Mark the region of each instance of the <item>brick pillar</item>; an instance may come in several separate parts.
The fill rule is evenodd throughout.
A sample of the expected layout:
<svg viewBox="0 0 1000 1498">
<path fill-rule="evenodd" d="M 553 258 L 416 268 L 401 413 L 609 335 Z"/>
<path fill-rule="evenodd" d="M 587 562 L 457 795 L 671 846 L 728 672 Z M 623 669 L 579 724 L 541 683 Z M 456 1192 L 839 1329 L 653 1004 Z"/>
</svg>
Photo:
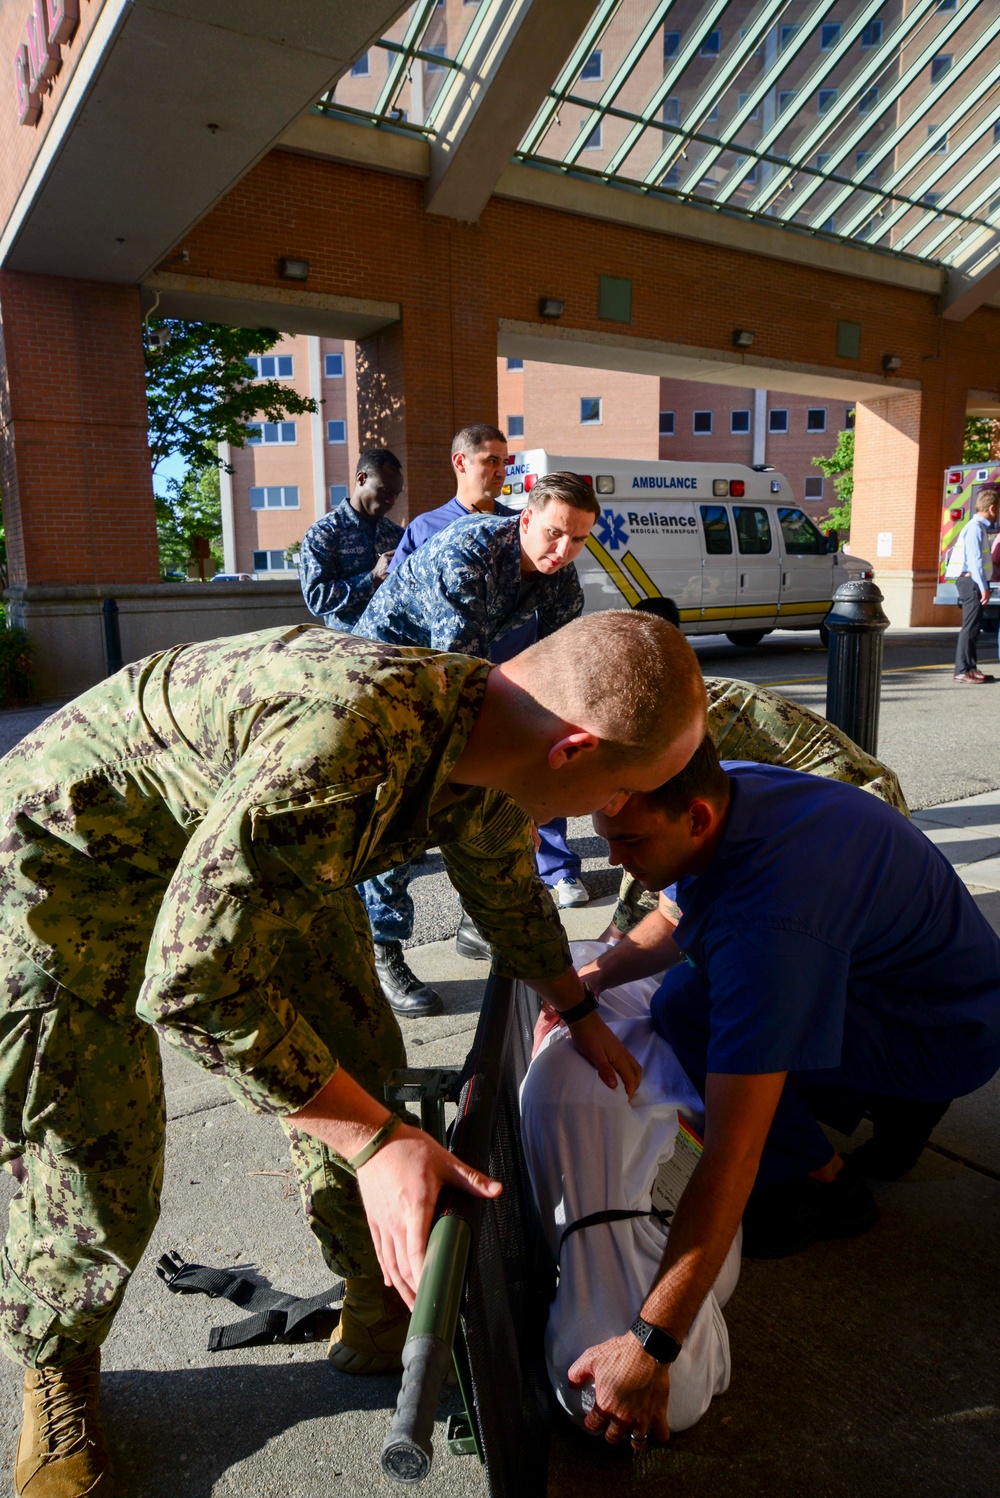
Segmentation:
<svg viewBox="0 0 1000 1498">
<path fill-rule="evenodd" d="M 426 309 L 404 306 L 402 322 L 357 343 L 358 435 L 359 446 L 384 445 L 396 452 L 404 466 L 405 487 L 402 501 L 392 518 L 412 518 L 447 501 L 454 493 L 450 463 L 451 440 L 456 430 L 475 422 L 497 423 L 496 319 L 483 307 L 449 311 L 444 299 Z"/>
<path fill-rule="evenodd" d="M 0 465 L 10 584 L 57 585 L 158 582 L 159 571 L 147 424 L 138 288 L 0 271 Z"/>
<path fill-rule="evenodd" d="M 857 404 L 854 491 L 850 547 L 853 553 L 872 560 L 891 622 L 898 625 L 949 625 L 959 621 L 959 611 L 932 605 L 936 586 L 944 469 L 961 460 L 967 394 L 964 383 L 947 381 L 936 371 L 924 382 L 923 391 Z M 890 536 L 891 554 L 878 556 L 878 535 Z"/>
</svg>

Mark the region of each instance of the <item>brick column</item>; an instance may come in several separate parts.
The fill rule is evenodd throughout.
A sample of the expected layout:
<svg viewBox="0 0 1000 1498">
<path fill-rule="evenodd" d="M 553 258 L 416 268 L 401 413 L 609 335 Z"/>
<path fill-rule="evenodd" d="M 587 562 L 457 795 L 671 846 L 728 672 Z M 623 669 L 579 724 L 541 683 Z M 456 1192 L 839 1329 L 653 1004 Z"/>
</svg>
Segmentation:
<svg viewBox="0 0 1000 1498">
<path fill-rule="evenodd" d="M 27 585 L 154 583 L 160 579 L 147 431 L 147 418 L 138 288 L 0 271 L 0 465 L 10 584 Z"/>
<path fill-rule="evenodd" d="M 858 403 L 856 410 L 856 439 L 851 536 L 851 552 L 873 561 L 891 622 L 898 625 L 948 625 L 959 621 L 958 611 L 932 605 L 936 584 L 944 469 L 961 460 L 967 393 L 964 383 L 951 383 L 936 372 L 925 381 L 921 392 L 911 392 L 889 399 Z M 890 536 L 891 553 L 881 557 L 877 555 L 879 534 Z"/>
</svg>

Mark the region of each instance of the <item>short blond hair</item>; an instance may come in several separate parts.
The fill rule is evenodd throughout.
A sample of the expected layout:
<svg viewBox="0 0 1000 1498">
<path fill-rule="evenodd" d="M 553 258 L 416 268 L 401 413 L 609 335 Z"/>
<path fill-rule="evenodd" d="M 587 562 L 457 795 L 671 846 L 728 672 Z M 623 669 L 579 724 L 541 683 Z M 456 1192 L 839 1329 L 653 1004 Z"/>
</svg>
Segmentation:
<svg viewBox="0 0 1000 1498">
<path fill-rule="evenodd" d="M 706 724 L 707 698 L 702 674 L 694 651 L 678 629 L 654 614 L 620 609 L 585 615 L 541 640 L 516 657 L 516 676 L 542 709 L 591 732 L 628 760 L 664 752 L 691 724 Z"/>
<path fill-rule="evenodd" d="M 975 502 L 975 509 L 977 513 L 984 513 L 990 508 L 1000 502 L 1000 488 L 994 484 L 986 484 L 980 489 Z"/>
</svg>

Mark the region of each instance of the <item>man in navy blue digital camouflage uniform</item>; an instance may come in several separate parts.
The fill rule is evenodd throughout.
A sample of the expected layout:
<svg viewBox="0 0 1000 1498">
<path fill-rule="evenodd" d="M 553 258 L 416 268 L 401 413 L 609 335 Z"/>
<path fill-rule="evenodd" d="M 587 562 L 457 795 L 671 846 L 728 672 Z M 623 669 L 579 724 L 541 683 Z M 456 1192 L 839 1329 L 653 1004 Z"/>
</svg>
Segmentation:
<svg viewBox="0 0 1000 1498">
<path fill-rule="evenodd" d="M 332 628 L 350 632 L 387 574 L 393 554 L 403 534 L 402 528 L 387 517 L 402 491 L 403 477 L 400 462 L 387 448 L 371 448 L 359 455 L 354 492 L 308 529 L 301 548 L 301 585 L 306 606 Z"/>
<path fill-rule="evenodd" d="M 370 639 L 488 657 L 491 643 L 535 618 L 542 639 L 583 613 L 583 592 L 572 562 L 584 545 L 600 509 L 591 485 L 574 473 L 554 473 L 540 480 L 531 493 L 528 507 L 517 517 L 471 515 L 455 522 L 418 549 L 388 577 L 356 625 L 355 633 Z M 405 962 L 401 944 L 413 934 L 413 906 L 407 888 L 410 873 L 404 866 L 365 882 L 362 893 L 373 931 L 377 970 L 386 998 L 398 1015 L 421 1016 L 437 1012 L 441 1002 L 435 991 L 422 985 Z"/>
</svg>

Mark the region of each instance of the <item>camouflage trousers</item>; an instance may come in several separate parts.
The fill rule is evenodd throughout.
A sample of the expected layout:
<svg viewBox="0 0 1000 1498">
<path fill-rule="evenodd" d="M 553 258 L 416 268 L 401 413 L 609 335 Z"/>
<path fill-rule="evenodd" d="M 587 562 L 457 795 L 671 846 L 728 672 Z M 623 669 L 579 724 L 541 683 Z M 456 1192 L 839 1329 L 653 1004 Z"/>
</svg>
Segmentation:
<svg viewBox="0 0 1000 1498">
<path fill-rule="evenodd" d="M 646 915 L 659 908 L 659 897 L 656 891 L 647 891 L 632 875 L 624 872 L 620 886 L 618 902 L 611 923 L 620 934 L 627 935 L 644 919 Z M 677 922 L 680 918 L 680 909 L 670 900 L 669 905 L 672 918 Z"/>
<path fill-rule="evenodd" d="M 163 1085 L 156 1032 L 130 1012 L 108 1011 L 63 987 L 26 959 L 0 934 L 0 1160 L 21 1184 L 10 1205 L 9 1227 L 0 1268 L 0 1349 L 23 1366 L 60 1366 L 102 1343 L 158 1218 L 166 1131 Z M 368 922 L 358 896 L 347 890 L 310 927 L 309 937 L 287 941 L 273 978 L 359 1084 L 380 1098 L 388 1072 L 406 1062 L 401 1032 L 376 979 Z M 341 1276 L 379 1273 L 356 1182 L 340 1158 L 311 1137 L 285 1125 L 307 1219 L 332 1270 Z"/>
</svg>

